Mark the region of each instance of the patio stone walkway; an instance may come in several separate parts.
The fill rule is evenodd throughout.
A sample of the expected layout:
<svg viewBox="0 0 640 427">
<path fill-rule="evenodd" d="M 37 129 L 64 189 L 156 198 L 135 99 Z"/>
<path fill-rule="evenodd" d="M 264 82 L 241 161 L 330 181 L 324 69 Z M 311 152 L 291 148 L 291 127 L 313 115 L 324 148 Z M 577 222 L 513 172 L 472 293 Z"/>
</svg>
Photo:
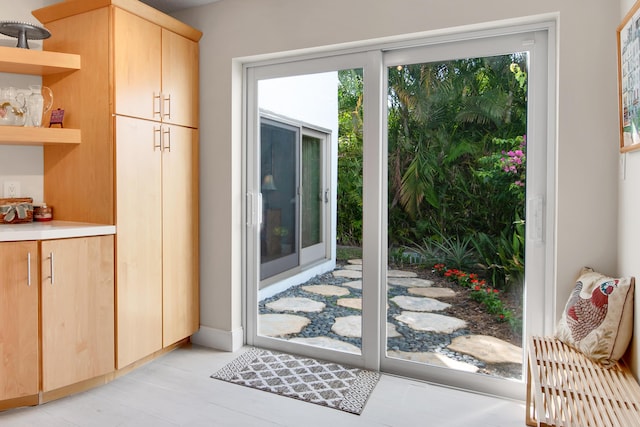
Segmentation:
<svg viewBox="0 0 640 427">
<path fill-rule="evenodd" d="M 388 356 L 473 372 L 490 365 L 511 364 L 522 365 L 522 349 L 498 338 L 482 335 L 472 335 L 466 330 L 467 324 L 464 320 L 437 313 L 451 306 L 445 299 L 455 296 L 455 292 L 448 288 L 432 287 L 433 282 L 419 278 L 413 271 L 388 270 L 389 296 L 387 331 Z M 362 265 L 361 260 L 350 260 L 348 264 L 327 274 L 319 276 L 301 285 L 296 286 L 261 302 L 259 325 L 261 335 L 281 338 L 305 344 L 360 354 L 362 322 Z"/>
</svg>

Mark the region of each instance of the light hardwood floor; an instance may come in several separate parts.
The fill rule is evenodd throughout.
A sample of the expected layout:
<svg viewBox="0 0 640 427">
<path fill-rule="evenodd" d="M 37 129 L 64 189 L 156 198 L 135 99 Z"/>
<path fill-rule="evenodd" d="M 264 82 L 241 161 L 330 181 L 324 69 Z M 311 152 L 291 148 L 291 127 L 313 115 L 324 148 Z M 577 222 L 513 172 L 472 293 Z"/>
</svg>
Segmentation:
<svg viewBox="0 0 640 427">
<path fill-rule="evenodd" d="M 108 384 L 89 391 L 34 407 L 16 409 L 0 413 L 0 427 L 44 426 L 48 427 L 73 426 L 272 426 L 320 427 L 357 426 L 377 427 L 382 426 L 493 427 L 524 427 L 524 404 L 476 394 L 459 391 L 387 375 L 383 375 L 360 416 L 212 379 L 209 376 L 238 355 L 196 346 L 188 346 L 174 351 Z"/>
</svg>

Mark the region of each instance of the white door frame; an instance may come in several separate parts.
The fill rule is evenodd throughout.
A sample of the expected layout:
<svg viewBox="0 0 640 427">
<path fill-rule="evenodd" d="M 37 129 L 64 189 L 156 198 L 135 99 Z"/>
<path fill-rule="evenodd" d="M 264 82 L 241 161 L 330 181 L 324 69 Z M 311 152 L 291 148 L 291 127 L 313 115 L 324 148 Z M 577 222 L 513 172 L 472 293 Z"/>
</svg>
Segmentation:
<svg viewBox="0 0 640 427">
<path fill-rule="evenodd" d="M 244 165 L 245 171 L 243 187 L 247 196 L 242 210 L 247 225 L 243 237 L 245 321 L 246 342 L 251 345 L 271 347 L 304 355 L 389 372 L 486 393 L 514 398 L 524 398 L 524 386 L 522 382 L 499 379 L 387 358 L 382 343 L 386 343 L 386 317 L 387 203 L 386 163 L 387 155 L 386 126 L 386 63 L 397 62 L 410 46 L 422 46 L 432 50 L 428 61 L 453 59 L 449 52 L 453 44 L 473 46 L 474 50 L 466 57 L 478 57 L 529 50 L 534 67 L 529 74 L 529 123 L 528 138 L 535 146 L 528 145 L 527 209 L 526 284 L 524 336 L 549 332 L 554 318 L 553 301 L 545 302 L 553 293 L 555 232 L 556 132 L 556 22 L 540 21 L 522 25 L 495 27 L 489 29 L 417 38 L 372 45 L 342 54 L 293 57 L 245 64 Z M 364 68 L 364 109 L 363 179 L 366 184 L 363 191 L 363 296 L 362 354 L 358 355 L 296 344 L 259 336 L 256 331 L 259 275 L 256 267 L 259 263 L 259 215 L 261 202 L 259 193 L 259 160 L 251 155 L 251 141 L 255 140 L 258 121 L 256 91 L 247 90 L 260 79 L 331 71 L 351 68 Z M 502 51 L 491 49 L 500 38 L 520 38 L 520 48 Z M 331 203 L 335 204 L 335 183 L 332 183 Z"/>
</svg>

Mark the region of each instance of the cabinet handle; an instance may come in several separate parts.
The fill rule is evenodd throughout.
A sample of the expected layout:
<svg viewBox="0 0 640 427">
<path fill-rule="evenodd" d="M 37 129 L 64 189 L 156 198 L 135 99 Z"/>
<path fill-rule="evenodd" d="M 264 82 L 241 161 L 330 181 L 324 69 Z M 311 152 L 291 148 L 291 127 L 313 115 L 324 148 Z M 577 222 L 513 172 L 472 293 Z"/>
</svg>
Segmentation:
<svg viewBox="0 0 640 427">
<path fill-rule="evenodd" d="M 49 261 L 50 259 L 50 269 L 51 273 L 49 277 L 51 281 L 51 285 L 55 284 L 54 283 L 54 256 L 52 252 L 50 252 Z"/>
<path fill-rule="evenodd" d="M 31 255 L 29 251 L 27 259 L 28 274 L 27 277 L 27 285 L 30 286 L 31 286 Z"/>
<path fill-rule="evenodd" d="M 153 149 L 155 152 L 157 148 L 158 149 L 162 150 L 162 141 L 161 128 L 159 125 L 158 127 L 154 126 L 153 133 L 154 131 L 153 140 Z"/>
<path fill-rule="evenodd" d="M 162 132 L 163 133 L 162 140 L 163 147 L 163 151 L 167 151 L 171 152 L 171 128 L 165 128 L 167 129 Z M 166 136 L 166 145 L 165 142 L 165 134 Z"/>
<path fill-rule="evenodd" d="M 156 94 L 154 91 L 153 96 L 153 116 L 161 116 L 161 111 L 162 105 L 161 94 L 159 93 Z M 157 104 L 157 109 L 156 110 L 156 106 Z M 157 103 L 156 102 L 157 99 Z"/>
<path fill-rule="evenodd" d="M 165 97 L 163 97 L 163 106 L 162 104 L 163 110 L 163 118 L 166 118 L 171 119 L 171 96 L 170 94 Z M 164 112 L 165 108 L 164 108 L 167 104 L 168 102 L 168 107 L 166 110 L 169 112 Z"/>
</svg>

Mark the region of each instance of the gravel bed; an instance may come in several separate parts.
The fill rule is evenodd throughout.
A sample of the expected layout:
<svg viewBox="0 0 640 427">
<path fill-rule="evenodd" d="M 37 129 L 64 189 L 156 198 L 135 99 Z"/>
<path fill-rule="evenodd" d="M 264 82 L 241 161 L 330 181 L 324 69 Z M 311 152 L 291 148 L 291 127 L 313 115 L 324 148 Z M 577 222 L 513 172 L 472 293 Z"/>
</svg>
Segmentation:
<svg viewBox="0 0 640 427">
<path fill-rule="evenodd" d="M 350 291 L 350 295 L 342 296 L 323 296 L 304 291 L 301 286 L 322 284 L 337 285 L 341 286 L 352 279 L 334 277 L 330 272 L 315 277 L 302 284 L 293 287 L 270 298 L 259 301 L 259 314 L 278 313 L 284 313 L 284 311 L 275 311 L 267 308 L 266 304 L 282 298 L 302 297 L 325 303 L 327 307 L 320 313 L 296 312 L 296 315 L 307 317 L 311 322 L 298 334 L 289 335 L 283 338 L 288 339 L 299 337 L 308 338 L 324 336 L 346 342 L 361 348 L 361 338 L 353 338 L 341 336 L 331 331 L 335 318 L 362 314 L 360 310 L 340 306 L 336 305 L 339 298 L 360 298 L 363 291 L 343 286 Z M 395 316 L 401 313 L 402 309 L 389 300 L 394 297 L 401 295 L 409 295 L 407 287 L 399 286 L 390 286 L 388 294 L 388 322 L 394 325 L 401 336 L 388 339 L 387 349 L 408 352 L 432 352 L 442 354 L 452 359 L 470 364 L 482 369 L 487 364 L 470 356 L 449 350 L 447 347 L 455 337 L 470 334 L 469 329 L 460 329 L 450 334 L 445 334 L 417 331 L 405 324 L 396 320 Z"/>
</svg>

